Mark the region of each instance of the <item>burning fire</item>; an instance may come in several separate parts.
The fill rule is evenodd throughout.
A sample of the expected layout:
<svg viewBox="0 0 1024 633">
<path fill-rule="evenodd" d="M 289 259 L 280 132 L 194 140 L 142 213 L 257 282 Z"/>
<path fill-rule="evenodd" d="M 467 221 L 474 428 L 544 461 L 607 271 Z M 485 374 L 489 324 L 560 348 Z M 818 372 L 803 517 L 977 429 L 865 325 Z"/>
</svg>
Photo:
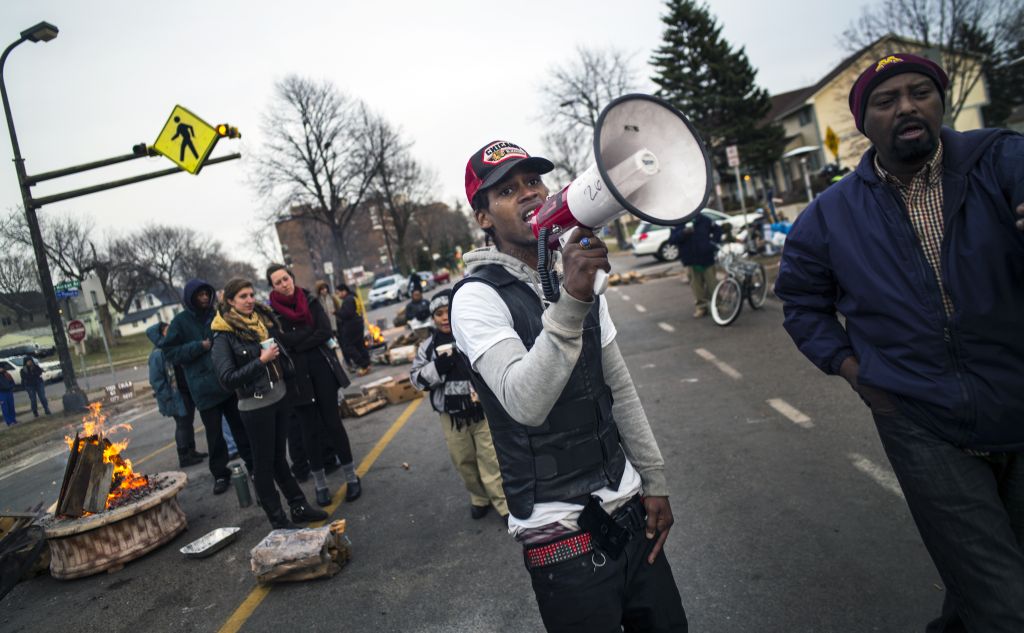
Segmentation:
<svg viewBox="0 0 1024 633">
<path fill-rule="evenodd" d="M 371 346 L 375 346 L 385 342 L 385 340 L 382 334 L 381 328 L 380 328 L 373 324 L 367 323 L 367 330 L 369 334 L 369 339 L 372 343 Z"/>
<path fill-rule="evenodd" d="M 146 487 L 149 482 L 148 477 L 134 472 L 131 461 L 120 455 L 129 444 L 129 439 L 114 442 L 106 437 L 114 433 L 132 431 L 131 424 L 118 424 L 106 427 L 107 416 L 103 414 L 101 402 L 89 403 L 89 413 L 82 419 L 83 428 L 77 435 L 79 442 L 79 452 L 86 443 L 103 446 L 103 463 L 113 465 L 113 472 L 111 488 L 106 500 L 106 509 L 114 506 L 132 490 Z M 65 441 L 71 450 L 75 445 L 75 438 L 65 436 Z"/>
</svg>

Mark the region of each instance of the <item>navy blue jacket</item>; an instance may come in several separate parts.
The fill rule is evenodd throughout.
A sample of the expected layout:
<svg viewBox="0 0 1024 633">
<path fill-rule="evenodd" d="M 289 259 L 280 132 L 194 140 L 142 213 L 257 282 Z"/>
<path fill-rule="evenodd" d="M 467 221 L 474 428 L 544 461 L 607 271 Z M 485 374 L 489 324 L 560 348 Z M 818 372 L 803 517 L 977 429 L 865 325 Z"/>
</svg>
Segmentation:
<svg viewBox="0 0 1024 633">
<path fill-rule="evenodd" d="M 182 303 L 185 309 L 173 318 L 161 344 L 166 360 L 174 365 L 181 366 L 185 374 L 190 394 L 196 406 L 200 411 L 213 408 L 233 395 L 222 387 L 215 372 L 210 351 L 202 346 L 202 340 L 212 340 L 211 324 L 215 313 L 213 306 L 214 298 L 212 286 L 203 280 L 195 279 L 187 282 L 184 290 Z M 211 304 L 209 310 L 201 311 L 193 304 L 193 297 L 201 289 L 207 289 L 211 294 Z"/>
<path fill-rule="evenodd" d="M 679 246 L 679 258 L 684 266 L 712 266 L 715 262 L 716 248 L 714 244 L 721 240 L 721 228 L 702 213 L 698 213 L 692 222 L 693 232 L 687 233 L 685 229 L 687 225 L 678 226 L 673 228 L 668 241 Z"/>
<path fill-rule="evenodd" d="M 159 412 L 165 417 L 182 416 L 187 415 L 187 410 L 184 400 L 176 383 L 176 376 L 172 365 L 166 361 L 164 353 L 160 347 L 164 337 L 159 333 L 162 324 L 158 322 L 147 328 L 146 335 L 155 346 L 148 358 L 149 379 L 154 398 L 157 400 Z"/>
<path fill-rule="evenodd" d="M 1015 226 L 1015 207 L 1024 201 L 1024 137 L 1005 130 L 980 130 L 961 134 L 943 127 L 943 212 L 945 228 L 941 251 L 941 275 L 955 308 L 948 319 L 943 309 L 937 279 L 927 261 L 898 192 L 877 178 L 873 166 L 875 152 L 872 148 L 863 157 L 855 173 L 829 188 L 799 216 L 787 238 L 774 293 L 784 301 L 785 327 L 801 351 L 825 373 L 836 374 L 843 360 L 854 354 L 860 363 L 858 382 L 893 393 L 902 412 L 958 446 L 989 450 L 1024 450 L 1024 235 Z M 845 328 L 836 318 L 837 311 L 845 316 Z"/>
</svg>

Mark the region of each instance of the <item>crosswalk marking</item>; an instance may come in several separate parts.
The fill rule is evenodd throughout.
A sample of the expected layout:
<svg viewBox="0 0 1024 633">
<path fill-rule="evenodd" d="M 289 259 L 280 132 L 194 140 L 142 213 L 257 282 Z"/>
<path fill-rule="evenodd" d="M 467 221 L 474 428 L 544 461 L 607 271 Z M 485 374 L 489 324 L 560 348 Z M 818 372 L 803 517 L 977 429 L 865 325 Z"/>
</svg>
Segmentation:
<svg viewBox="0 0 1024 633">
<path fill-rule="evenodd" d="M 878 484 L 885 489 L 903 499 L 904 495 L 896 477 L 892 471 L 875 463 L 867 457 L 857 453 L 850 453 L 848 455 L 854 467 L 871 478 Z"/>
<path fill-rule="evenodd" d="M 802 428 L 813 428 L 814 424 L 809 417 L 782 399 L 776 398 L 767 400 L 767 403 L 774 409 Z"/>
<path fill-rule="evenodd" d="M 670 333 L 675 332 L 675 327 L 665 322 L 658 322 L 658 327 L 663 330 Z"/>
<path fill-rule="evenodd" d="M 644 306 L 639 304 L 635 304 L 635 307 L 637 311 L 641 313 L 644 313 L 648 310 Z"/>
<path fill-rule="evenodd" d="M 742 378 L 742 374 L 729 365 L 721 361 L 711 352 L 703 348 L 698 348 L 694 351 L 699 356 L 715 365 L 718 369 L 733 379 L 738 380 Z"/>
</svg>

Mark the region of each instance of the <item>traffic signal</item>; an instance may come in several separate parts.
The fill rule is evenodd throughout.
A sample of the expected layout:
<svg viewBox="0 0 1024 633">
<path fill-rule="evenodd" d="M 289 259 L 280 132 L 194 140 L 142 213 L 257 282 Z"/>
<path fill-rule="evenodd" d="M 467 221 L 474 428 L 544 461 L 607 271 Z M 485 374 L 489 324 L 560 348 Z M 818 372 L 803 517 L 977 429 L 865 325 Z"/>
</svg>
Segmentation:
<svg viewBox="0 0 1024 633">
<path fill-rule="evenodd" d="M 221 137 L 234 138 L 241 138 L 241 135 L 236 127 L 231 126 L 227 124 L 220 124 L 216 126 L 216 130 L 217 134 Z"/>
<path fill-rule="evenodd" d="M 148 155 L 148 148 L 146 143 L 140 143 L 132 146 L 132 152 L 134 156 L 141 157 Z"/>
</svg>

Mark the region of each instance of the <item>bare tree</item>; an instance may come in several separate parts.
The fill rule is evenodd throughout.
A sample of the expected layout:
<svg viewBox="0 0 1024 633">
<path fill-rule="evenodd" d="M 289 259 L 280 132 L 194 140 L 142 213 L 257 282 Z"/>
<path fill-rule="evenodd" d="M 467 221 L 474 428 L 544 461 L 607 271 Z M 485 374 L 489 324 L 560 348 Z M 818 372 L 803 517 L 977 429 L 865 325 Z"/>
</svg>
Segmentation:
<svg viewBox="0 0 1024 633">
<path fill-rule="evenodd" d="M 614 49 L 595 49 L 582 47 L 577 47 L 577 58 L 566 64 L 551 66 L 541 90 L 543 111 L 540 118 L 548 130 L 545 136 L 546 152 L 567 181 L 575 178 L 590 162 L 594 129 L 601 112 L 615 98 L 636 90 L 638 83 L 631 56 Z"/>
<path fill-rule="evenodd" d="M 196 263 L 206 254 L 219 250 L 219 246 L 190 228 L 161 225 L 150 225 L 132 236 L 130 240 L 135 253 L 135 259 L 148 273 L 150 280 L 164 289 L 167 293 L 177 296 L 187 280 L 195 276 Z"/>
<path fill-rule="evenodd" d="M 0 233 L 0 304 L 13 312 L 19 328 L 25 328 L 25 320 L 40 302 L 31 301 L 32 293 L 39 294 L 38 275 L 33 254 L 21 244 Z"/>
<path fill-rule="evenodd" d="M 577 58 L 568 63 L 551 67 L 546 80 L 541 89 L 543 111 L 541 117 L 547 129 L 544 139 L 546 152 L 556 167 L 556 176 L 567 182 L 579 175 L 593 160 L 592 146 L 594 133 L 600 113 L 612 100 L 636 90 L 639 81 L 630 56 L 616 49 L 595 49 L 582 47 L 577 47 Z M 615 233 L 620 248 L 627 247 L 627 242 L 620 222 L 615 222 Z"/>
<path fill-rule="evenodd" d="M 965 105 L 969 95 L 981 80 L 986 53 L 1000 55 L 1016 46 L 1024 34 L 1024 0 L 880 0 L 875 5 L 864 8 L 861 16 L 843 33 L 842 42 L 852 50 L 863 48 L 889 33 L 918 42 L 926 48 L 935 48 L 941 52 L 943 66 L 951 81 L 952 92 L 947 95 L 947 121 L 953 121 L 957 118 Z"/>
<path fill-rule="evenodd" d="M 263 122 L 263 130 L 268 142 L 258 156 L 252 181 L 258 192 L 279 206 L 306 206 L 309 217 L 324 224 L 332 234 L 336 253 L 344 253 L 343 236 L 365 197 L 384 157 L 391 152 L 397 139 L 389 134 L 389 126 L 361 102 L 342 93 L 331 82 L 317 82 L 295 76 L 289 76 L 276 84 L 275 99 Z M 276 211 L 268 219 L 273 220 L 279 215 Z"/>
<path fill-rule="evenodd" d="M 411 144 L 402 142 L 399 133 L 395 130 L 383 133 L 393 137 L 392 144 L 395 148 L 381 163 L 372 184 L 373 191 L 371 200 L 377 204 L 385 219 L 382 224 L 390 243 L 395 249 L 394 258 L 412 268 L 416 265 L 415 247 L 407 243 L 409 229 L 417 213 L 426 203 L 433 181 L 433 175 L 416 161 L 410 152 Z"/>
</svg>

